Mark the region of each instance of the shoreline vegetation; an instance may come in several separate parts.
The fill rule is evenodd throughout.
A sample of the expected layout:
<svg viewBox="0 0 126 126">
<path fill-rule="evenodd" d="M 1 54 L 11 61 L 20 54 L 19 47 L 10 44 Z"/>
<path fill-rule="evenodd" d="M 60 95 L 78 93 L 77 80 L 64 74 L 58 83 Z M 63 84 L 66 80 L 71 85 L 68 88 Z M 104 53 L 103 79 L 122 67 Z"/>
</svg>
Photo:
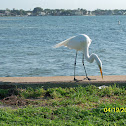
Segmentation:
<svg viewBox="0 0 126 126">
<path fill-rule="evenodd" d="M 40 126 L 38 125 L 50 126 L 54 125 L 55 126 L 82 126 L 86 125 L 91 126 L 100 126 L 102 125 L 107 126 L 126 125 L 126 86 L 119 87 L 115 84 L 104 88 L 100 88 L 93 85 L 89 85 L 85 87 L 80 86 L 76 87 L 69 87 L 61 88 L 61 87 L 42 89 L 44 88 L 33 88 L 27 87 L 29 88 L 0 89 L 0 125 L 3 126 L 10 126 L 14 125 L 19 126 L 19 125 Z"/>
<path fill-rule="evenodd" d="M 126 15 L 126 10 L 120 10 L 116 9 L 112 10 L 106 10 L 98 9 L 93 11 L 89 11 L 85 9 L 80 8 L 72 10 L 68 9 L 69 10 L 61 9 L 44 9 L 40 7 L 37 7 L 32 10 L 26 11 L 22 9 L 19 10 L 15 9 L 12 10 L 8 9 L 4 10 L 0 10 L 0 17 L 11 16 L 93 16 L 108 15 Z"/>
</svg>

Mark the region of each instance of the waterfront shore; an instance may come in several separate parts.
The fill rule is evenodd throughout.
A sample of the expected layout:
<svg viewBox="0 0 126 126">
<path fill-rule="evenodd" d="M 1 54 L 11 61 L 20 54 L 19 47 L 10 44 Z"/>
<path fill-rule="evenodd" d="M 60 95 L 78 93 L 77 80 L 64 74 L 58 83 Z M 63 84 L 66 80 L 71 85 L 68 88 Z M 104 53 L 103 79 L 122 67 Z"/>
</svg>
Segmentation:
<svg viewBox="0 0 126 126">
<path fill-rule="evenodd" d="M 27 83 L 31 84 L 38 83 L 58 83 L 67 82 L 67 83 L 71 82 L 69 83 L 73 82 L 75 83 L 76 81 L 73 80 L 73 76 L 54 76 L 52 77 L 0 77 L 0 82 L 3 83 L 1 82 L 5 83 L 3 82 L 14 83 L 20 83 L 24 84 Z M 101 77 L 102 76 L 90 76 L 88 77 L 92 80 L 86 80 L 85 81 L 84 76 L 77 76 L 76 78 L 78 81 L 76 82 L 84 83 L 126 83 L 126 75 L 112 75 L 108 76 L 104 76 L 103 80 Z"/>
</svg>

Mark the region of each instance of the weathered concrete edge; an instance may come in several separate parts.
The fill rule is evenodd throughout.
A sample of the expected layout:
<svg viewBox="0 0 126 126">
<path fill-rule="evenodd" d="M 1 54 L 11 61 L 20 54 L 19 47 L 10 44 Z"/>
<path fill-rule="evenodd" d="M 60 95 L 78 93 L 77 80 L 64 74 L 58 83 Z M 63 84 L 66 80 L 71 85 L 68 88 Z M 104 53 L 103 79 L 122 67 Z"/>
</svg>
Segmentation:
<svg viewBox="0 0 126 126">
<path fill-rule="evenodd" d="M 35 88 L 42 87 L 46 89 L 46 88 L 61 87 L 76 87 L 80 85 L 82 86 L 86 86 L 91 84 L 97 86 L 105 85 L 107 86 L 116 84 L 118 86 L 126 86 L 126 82 L 124 81 L 96 81 L 98 82 L 90 81 L 86 82 L 88 81 L 77 81 L 79 82 L 71 81 L 60 81 L 62 82 L 58 81 L 60 82 L 54 81 L 50 81 L 52 82 L 20 82 L 22 83 L 18 82 L 19 83 L 11 82 L 0 82 L 0 89 L 16 88 L 19 88 L 17 87 L 22 88 L 32 87 Z"/>
</svg>

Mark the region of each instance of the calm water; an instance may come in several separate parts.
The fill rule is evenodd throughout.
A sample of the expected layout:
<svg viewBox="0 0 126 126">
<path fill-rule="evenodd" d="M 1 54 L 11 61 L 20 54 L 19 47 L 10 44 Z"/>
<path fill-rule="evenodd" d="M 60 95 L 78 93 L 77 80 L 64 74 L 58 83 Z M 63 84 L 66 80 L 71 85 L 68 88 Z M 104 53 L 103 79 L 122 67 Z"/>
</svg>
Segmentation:
<svg viewBox="0 0 126 126">
<path fill-rule="evenodd" d="M 66 76 L 73 75 L 73 70 L 75 54 L 75 50 L 70 50 L 64 47 L 58 48 L 52 48 L 52 46 L 72 36 L 84 33 L 88 35 L 92 40 L 89 51 L 91 55 L 91 53 L 96 53 L 100 58 L 103 64 L 103 75 L 126 75 L 126 16 L 90 16 L 62 17 L 54 16 L 56 17 L 49 16 L 45 17 L 0 17 L 0 77 L 12 76 L 10 77 L 17 76 Z M 86 61 L 85 62 L 88 75 L 100 75 L 99 70 L 95 62 L 91 64 Z M 76 75 L 85 75 L 82 64 L 82 54 L 83 53 L 79 52 L 77 62 L 77 68 Z M 120 19 L 120 25 L 117 24 Z"/>
</svg>

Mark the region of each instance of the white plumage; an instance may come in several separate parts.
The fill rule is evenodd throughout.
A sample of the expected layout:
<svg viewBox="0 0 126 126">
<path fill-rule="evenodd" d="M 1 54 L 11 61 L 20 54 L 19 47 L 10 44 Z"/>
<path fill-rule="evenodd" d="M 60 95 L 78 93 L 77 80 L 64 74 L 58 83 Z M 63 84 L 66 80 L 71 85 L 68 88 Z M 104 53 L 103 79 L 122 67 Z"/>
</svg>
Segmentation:
<svg viewBox="0 0 126 126">
<path fill-rule="evenodd" d="M 90 45 L 92 40 L 86 35 L 84 34 L 79 34 L 81 35 L 70 37 L 70 38 L 63 41 L 59 43 L 54 46 L 56 48 L 63 46 L 67 47 L 71 49 L 74 49 L 78 51 L 82 51 L 83 50 L 83 46 L 84 48 L 87 44 L 89 48 Z"/>
<path fill-rule="evenodd" d="M 82 51 L 83 53 L 83 60 L 84 60 L 84 56 L 86 60 L 91 63 L 95 60 L 100 70 L 102 78 L 103 78 L 102 71 L 102 63 L 98 56 L 97 55 L 93 53 L 89 56 L 89 54 L 88 50 L 90 45 L 92 41 L 88 36 L 84 34 L 79 34 L 81 35 L 71 37 L 59 43 L 54 46 L 56 48 L 63 46 L 68 47 L 70 49 L 74 49 L 76 50 L 75 65 L 76 67 L 76 63 L 77 53 L 78 51 Z M 83 61 L 82 61 L 85 71 L 86 75 L 86 78 L 89 79 L 87 76 L 86 70 L 84 65 L 84 61 Z M 76 80 L 75 77 L 75 66 L 74 69 L 74 80 Z"/>
</svg>

